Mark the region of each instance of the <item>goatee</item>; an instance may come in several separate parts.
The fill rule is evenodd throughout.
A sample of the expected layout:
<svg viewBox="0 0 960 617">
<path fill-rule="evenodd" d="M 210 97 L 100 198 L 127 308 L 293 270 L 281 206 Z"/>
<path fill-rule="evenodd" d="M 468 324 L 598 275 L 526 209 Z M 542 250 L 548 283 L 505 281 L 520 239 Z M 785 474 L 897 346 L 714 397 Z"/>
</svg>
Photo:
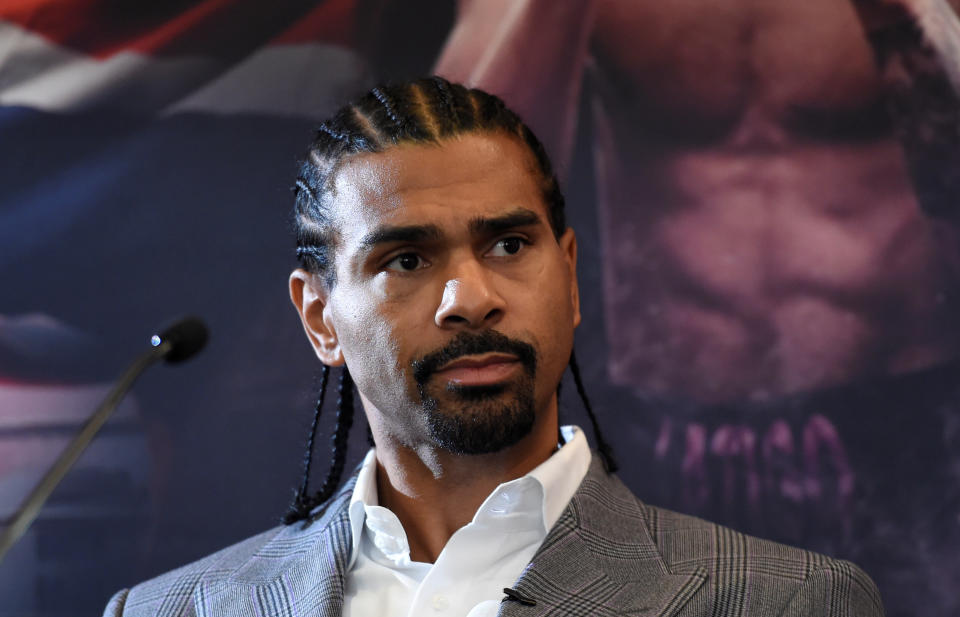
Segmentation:
<svg viewBox="0 0 960 617">
<path fill-rule="evenodd" d="M 496 331 L 489 330 L 481 333 L 462 332 L 441 349 L 412 362 L 413 376 L 417 383 L 425 419 L 435 443 L 452 454 L 473 455 L 497 452 L 517 443 L 531 432 L 535 421 L 534 389 L 537 360 L 535 348 L 528 343 L 510 338 Z M 448 384 L 441 393 L 431 393 L 428 383 L 432 375 L 446 364 L 466 355 L 477 355 L 491 352 L 512 354 L 517 357 L 524 369 L 521 375 L 510 383 L 476 386 Z"/>
</svg>

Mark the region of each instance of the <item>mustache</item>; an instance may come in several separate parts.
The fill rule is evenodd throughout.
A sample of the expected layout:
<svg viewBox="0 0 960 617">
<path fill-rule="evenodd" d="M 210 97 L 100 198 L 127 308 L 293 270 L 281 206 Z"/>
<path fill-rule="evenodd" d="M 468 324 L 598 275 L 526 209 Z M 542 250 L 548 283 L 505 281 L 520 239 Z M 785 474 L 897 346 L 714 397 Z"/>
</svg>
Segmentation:
<svg viewBox="0 0 960 617">
<path fill-rule="evenodd" d="M 442 348 L 427 354 L 411 363 L 414 379 L 421 387 L 443 366 L 463 356 L 484 354 L 493 352 L 510 354 L 516 356 L 531 377 L 536 373 L 537 357 L 535 348 L 526 342 L 508 337 L 501 333 L 491 329 L 480 333 L 461 332 Z"/>
</svg>

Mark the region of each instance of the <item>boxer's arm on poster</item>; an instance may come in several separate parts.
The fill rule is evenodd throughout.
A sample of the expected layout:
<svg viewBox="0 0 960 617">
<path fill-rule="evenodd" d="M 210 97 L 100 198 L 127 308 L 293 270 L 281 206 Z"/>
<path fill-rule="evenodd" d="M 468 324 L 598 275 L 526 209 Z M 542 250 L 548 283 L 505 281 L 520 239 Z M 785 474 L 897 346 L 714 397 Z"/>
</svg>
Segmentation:
<svg viewBox="0 0 960 617">
<path fill-rule="evenodd" d="M 595 0 L 558 1 L 554 0 L 460 0 L 455 24 L 434 68 L 436 73 L 449 79 L 489 91 L 504 98 L 510 107 L 518 112 L 542 140 L 561 175 L 567 169 L 574 144 L 580 93 L 595 16 Z"/>
<path fill-rule="evenodd" d="M 886 86 L 890 112 L 896 134 L 902 145 L 921 207 L 929 214 L 960 224 L 960 122 L 960 0 L 853 0 Z"/>
</svg>

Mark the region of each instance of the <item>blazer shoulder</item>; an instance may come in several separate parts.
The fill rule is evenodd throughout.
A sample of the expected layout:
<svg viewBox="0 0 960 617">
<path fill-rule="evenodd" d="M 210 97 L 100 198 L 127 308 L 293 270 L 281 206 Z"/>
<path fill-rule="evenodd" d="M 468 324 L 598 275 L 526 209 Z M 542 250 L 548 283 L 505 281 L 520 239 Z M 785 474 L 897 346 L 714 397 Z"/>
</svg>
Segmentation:
<svg viewBox="0 0 960 617">
<path fill-rule="evenodd" d="M 725 594 L 729 598 L 753 599 L 764 598 L 764 602 L 781 608 L 783 616 L 815 614 L 874 617 L 883 615 L 882 603 L 876 585 L 862 569 L 853 563 L 807 550 L 751 536 L 709 521 L 644 504 L 638 500 L 638 504 L 645 515 L 650 532 L 668 567 L 675 571 L 684 571 L 699 567 L 705 568 L 715 585 L 727 588 Z"/>
<path fill-rule="evenodd" d="M 201 585 L 244 579 L 257 579 L 281 574 L 328 541 L 327 531 L 333 529 L 341 547 L 349 542 L 348 505 L 356 479 L 356 471 L 334 497 L 314 509 L 306 520 L 294 524 L 278 526 L 186 565 L 139 584 L 128 590 L 120 590 L 110 599 L 103 617 L 195 617 L 194 594 Z"/>
<path fill-rule="evenodd" d="M 225 578 L 249 561 L 266 545 L 283 532 L 284 527 L 277 527 L 251 537 L 193 562 L 138 584 L 130 589 L 117 592 L 110 600 L 104 613 L 104 617 L 186 617 L 194 617 L 192 597 L 197 587 L 202 581 L 214 581 Z"/>
<path fill-rule="evenodd" d="M 722 525 L 692 516 L 645 504 L 638 500 L 638 505 L 643 513 L 652 538 L 668 565 L 675 566 L 682 564 L 704 567 L 711 573 L 720 573 L 755 567 L 761 574 L 803 582 L 815 569 L 840 560 L 807 550 L 751 536 Z"/>
<path fill-rule="evenodd" d="M 782 617 L 797 617 L 812 614 L 822 607 L 830 607 L 829 615 L 838 615 L 854 617 L 884 617 L 884 611 L 880 594 L 873 580 L 857 565 L 846 560 L 828 559 L 825 563 L 812 571 L 794 593 L 782 613 Z"/>
</svg>

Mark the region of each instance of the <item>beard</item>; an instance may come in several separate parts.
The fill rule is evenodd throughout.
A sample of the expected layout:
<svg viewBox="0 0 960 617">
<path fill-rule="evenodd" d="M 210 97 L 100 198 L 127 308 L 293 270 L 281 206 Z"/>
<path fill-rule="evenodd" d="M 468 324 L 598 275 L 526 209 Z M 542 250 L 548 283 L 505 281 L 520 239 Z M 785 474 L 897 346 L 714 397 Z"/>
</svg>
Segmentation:
<svg viewBox="0 0 960 617">
<path fill-rule="evenodd" d="M 423 414 L 434 442 L 441 448 L 458 455 L 474 455 L 498 452 L 517 443 L 531 432 L 536 418 L 534 392 L 537 360 L 534 346 L 493 331 L 478 334 L 462 332 L 444 347 L 412 362 L 413 374 L 418 386 Z M 429 383 L 431 376 L 444 365 L 462 356 L 481 354 L 491 352 L 508 353 L 517 356 L 524 369 L 522 375 L 507 383 L 477 386 L 467 386 L 452 384 L 442 387 Z"/>
</svg>

